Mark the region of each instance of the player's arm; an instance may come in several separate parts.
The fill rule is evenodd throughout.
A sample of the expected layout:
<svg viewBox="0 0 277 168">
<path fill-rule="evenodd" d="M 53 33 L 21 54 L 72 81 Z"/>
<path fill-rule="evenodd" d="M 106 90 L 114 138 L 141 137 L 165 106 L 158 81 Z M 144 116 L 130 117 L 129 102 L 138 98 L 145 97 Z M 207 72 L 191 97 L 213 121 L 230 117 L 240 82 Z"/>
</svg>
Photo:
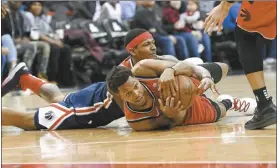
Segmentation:
<svg viewBox="0 0 277 168">
<path fill-rule="evenodd" d="M 132 69 L 133 74 L 136 76 L 153 77 L 157 77 L 161 75 L 165 70 L 172 71 L 173 74 L 174 72 L 174 75 L 178 75 L 193 76 L 199 79 L 201 79 L 204 77 L 210 77 L 210 75 L 209 71 L 201 66 L 197 66 L 192 64 L 185 61 L 171 62 L 172 61 L 161 60 L 149 59 L 145 59 L 147 60 L 142 60 L 135 65 Z"/>
<path fill-rule="evenodd" d="M 171 127 L 171 120 L 163 115 L 160 115 L 159 117 L 148 119 L 140 121 L 132 122 L 128 122 L 129 125 L 133 130 L 138 131 L 147 131 L 159 129 L 167 129 Z"/>
<path fill-rule="evenodd" d="M 160 60 L 165 60 L 175 62 L 177 63 L 179 61 L 175 56 L 169 55 L 165 55 L 161 56 L 157 56 L 157 59 Z"/>
</svg>

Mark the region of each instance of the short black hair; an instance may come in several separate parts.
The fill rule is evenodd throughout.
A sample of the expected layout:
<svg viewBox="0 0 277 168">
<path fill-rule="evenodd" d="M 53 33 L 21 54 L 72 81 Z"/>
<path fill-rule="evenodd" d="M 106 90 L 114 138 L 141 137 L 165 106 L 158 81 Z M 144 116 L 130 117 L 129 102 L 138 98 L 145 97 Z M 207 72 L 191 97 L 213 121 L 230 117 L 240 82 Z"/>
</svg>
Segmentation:
<svg viewBox="0 0 277 168">
<path fill-rule="evenodd" d="M 133 75 L 130 69 L 127 68 L 122 66 L 114 66 L 111 71 L 107 74 L 106 78 L 107 86 L 113 93 L 118 93 L 118 88 L 124 84 L 128 80 L 130 76 L 134 76 Z"/>
<path fill-rule="evenodd" d="M 26 5 L 26 9 L 24 10 L 29 11 L 30 11 L 31 7 L 33 4 L 34 3 L 38 2 L 39 3 L 43 6 L 41 7 L 44 7 L 44 2 L 42 1 L 28 1 L 30 2 L 27 1 Z M 43 10 L 42 9 L 42 11 L 43 11 Z"/>
<path fill-rule="evenodd" d="M 125 37 L 124 42 L 124 43 L 125 48 L 128 44 L 130 42 L 139 35 L 148 31 L 144 29 L 135 28 L 137 29 L 133 29 L 129 31 Z"/>
</svg>

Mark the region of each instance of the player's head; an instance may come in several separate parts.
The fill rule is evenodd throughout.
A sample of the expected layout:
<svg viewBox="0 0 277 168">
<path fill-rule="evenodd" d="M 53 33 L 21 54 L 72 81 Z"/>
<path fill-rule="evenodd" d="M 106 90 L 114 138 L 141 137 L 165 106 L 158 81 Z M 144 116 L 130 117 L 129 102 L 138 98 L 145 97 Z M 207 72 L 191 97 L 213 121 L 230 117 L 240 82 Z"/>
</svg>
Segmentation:
<svg viewBox="0 0 277 168">
<path fill-rule="evenodd" d="M 199 4 L 198 0 L 188 0 L 187 5 L 187 10 L 193 12 L 197 11 L 198 9 L 198 4 Z"/>
<path fill-rule="evenodd" d="M 116 66 L 112 68 L 112 69 L 109 73 L 106 78 L 107 85 L 110 91 L 114 94 L 116 94 L 120 96 L 123 100 L 136 105 L 143 105 L 147 102 L 144 96 L 145 91 L 146 91 L 143 85 L 134 77 L 133 76 L 131 70 L 122 66 Z"/>
<path fill-rule="evenodd" d="M 125 38 L 125 47 L 128 52 L 135 58 L 139 60 L 143 59 L 152 58 L 156 55 L 156 49 L 155 42 L 152 35 L 147 31 L 143 29 L 132 29 L 134 30 L 129 31 Z"/>
</svg>

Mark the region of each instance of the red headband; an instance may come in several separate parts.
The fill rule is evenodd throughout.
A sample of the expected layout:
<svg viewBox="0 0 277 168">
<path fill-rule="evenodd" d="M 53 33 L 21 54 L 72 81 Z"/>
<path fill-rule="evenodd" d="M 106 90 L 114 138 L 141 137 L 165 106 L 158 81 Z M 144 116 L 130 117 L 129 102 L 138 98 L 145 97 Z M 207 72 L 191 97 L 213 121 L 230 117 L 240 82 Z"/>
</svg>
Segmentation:
<svg viewBox="0 0 277 168">
<path fill-rule="evenodd" d="M 141 34 L 136 37 L 127 44 L 126 49 L 127 51 L 131 51 L 129 50 L 135 47 L 144 41 L 148 39 L 153 38 L 153 37 L 149 32 L 145 32 Z"/>
</svg>

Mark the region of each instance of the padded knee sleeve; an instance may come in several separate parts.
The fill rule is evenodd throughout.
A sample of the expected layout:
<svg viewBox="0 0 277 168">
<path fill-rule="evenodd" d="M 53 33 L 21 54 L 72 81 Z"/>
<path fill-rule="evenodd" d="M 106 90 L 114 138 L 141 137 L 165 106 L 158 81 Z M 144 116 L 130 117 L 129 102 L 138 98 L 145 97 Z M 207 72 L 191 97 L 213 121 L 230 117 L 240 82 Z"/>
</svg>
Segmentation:
<svg viewBox="0 0 277 168">
<path fill-rule="evenodd" d="M 202 63 L 204 64 L 200 64 L 197 66 L 201 66 L 208 70 L 210 72 L 211 76 L 214 80 L 214 83 L 218 83 L 222 78 L 222 70 L 220 66 L 218 64 L 214 63 Z"/>
</svg>

